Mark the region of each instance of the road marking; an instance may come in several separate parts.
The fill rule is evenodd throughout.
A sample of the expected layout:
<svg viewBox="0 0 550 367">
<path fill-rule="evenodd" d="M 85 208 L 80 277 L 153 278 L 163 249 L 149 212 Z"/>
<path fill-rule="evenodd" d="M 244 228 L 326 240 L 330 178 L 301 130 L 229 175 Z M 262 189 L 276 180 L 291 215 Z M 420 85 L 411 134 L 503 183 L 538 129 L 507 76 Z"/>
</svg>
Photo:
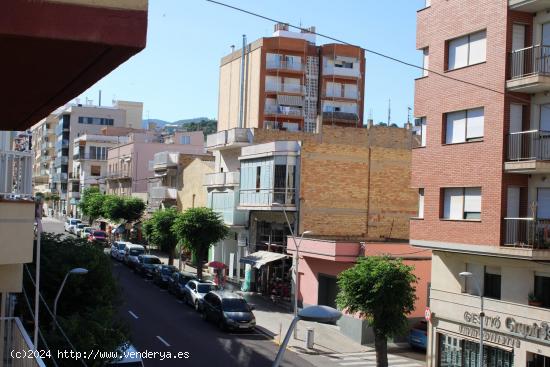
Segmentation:
<svg viewBox="0 0 550 367">
<path fill-rule="evenodd" d="M 139 318 L 136 314 L 129 310 L 128 312 L 130 315 L 136 319 L 140 319 Z"/>
<path fill-rule="evenodd" d="M 166 347 L 170 347 L 170 343 L 169 345 L 162 337 L 158 336 L 155 337 L 160 340 Z"/>
</svg>

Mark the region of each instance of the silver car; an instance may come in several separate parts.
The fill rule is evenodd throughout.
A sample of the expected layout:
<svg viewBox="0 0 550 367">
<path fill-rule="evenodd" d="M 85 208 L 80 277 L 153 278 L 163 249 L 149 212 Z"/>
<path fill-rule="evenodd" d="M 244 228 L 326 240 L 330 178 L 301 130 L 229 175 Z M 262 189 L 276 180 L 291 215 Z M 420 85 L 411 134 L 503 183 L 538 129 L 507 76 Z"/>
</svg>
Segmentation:
<svg viewBox="0 0 550 367">
<path fill-rule="evenodd" d="M 111 257 L 119 261 L 123 261 L 124 260 L 125 250 L 127 245 L 131 245 L 131 243 L 130 242 L 120 241 L 114 241 L 111 246 Z"/>
<path fill-rule="evenodd" d="M 207 293 L 211 291 L 218 290 L 218 287 L 210 281 L 205 281 L 191 280 L 185 285 L 184 292 L 184 299 L 187 304 L 194 307 L 198 312 L 199 310 L 200 304 L 203 298 Z"/>
</svg>

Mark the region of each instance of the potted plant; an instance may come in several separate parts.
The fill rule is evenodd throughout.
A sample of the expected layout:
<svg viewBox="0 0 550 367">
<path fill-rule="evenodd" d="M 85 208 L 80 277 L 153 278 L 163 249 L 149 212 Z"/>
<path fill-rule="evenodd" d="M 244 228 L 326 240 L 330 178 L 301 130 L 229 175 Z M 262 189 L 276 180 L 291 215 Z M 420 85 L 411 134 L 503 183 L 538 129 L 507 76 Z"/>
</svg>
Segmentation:
<svg viewBox="0 0 550 367">
<path fill-rule="evenodd" d="M 530 292 L 528 296 L 528 303 L 530 306 L 534 306 L 538 307 L 542 306 L 542 301 L 538 299 L 534 292 Z"/>
</svg>

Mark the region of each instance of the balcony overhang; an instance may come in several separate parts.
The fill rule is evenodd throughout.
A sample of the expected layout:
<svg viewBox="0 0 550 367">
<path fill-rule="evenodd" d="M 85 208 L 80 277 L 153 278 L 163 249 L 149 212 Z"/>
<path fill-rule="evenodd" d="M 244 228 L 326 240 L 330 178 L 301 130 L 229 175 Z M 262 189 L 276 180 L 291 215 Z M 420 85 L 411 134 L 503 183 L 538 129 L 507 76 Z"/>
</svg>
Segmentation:
<svg viewBox="0 0 550 367">
<path fill-rule="evenodd" d="M 530 160 L 526 161 L 509 161 L 504 163 L 504 171 L 508 173 L 533 174 L 550 173 L 550 161 Z"/>
<path fill-rule="evenodd" d="M 358 256 L 360 256 L 361 246 L 359 242 L 351 242 L 331 240 L 313 239 L 304 238 L 299 248 L 300 256 L 338 262 L 355 262 Z M 287 237 L 287 252 L 295 257 L 296 247 L 292 237 Z"/>
<path fill-rule="evenodd" d="M 530 93 L 530 94 L 542 92 L 550 89 L 550 76 L 542 74 L 534 74 L 528 76 L 517 78 L 512 79 L 506 81 L 506 87 L 508 91 L 526 93 Z"/>
<path fill-rule="evenodd" d="M 0 101 L 0 107 L 4 112 L 4 117 L 0 122 L 0 130 L 23 130 L 30 127 L 58 107 L 73 99 L 145 47 L 147 27 L 147 0 L 45 0 L 39 1 L 17 0 L 2 0 L 0 4 L 0 49 L 5 57 L 0 59 L 0 78 L 7 87 L 2 89 Z"/>
<path fill-rule="evenodd" d="M 509 0 L 509 7 L 514 10 L 526 12 L 536 12 L 550 8 L 550 0 Z"/>
</svg>

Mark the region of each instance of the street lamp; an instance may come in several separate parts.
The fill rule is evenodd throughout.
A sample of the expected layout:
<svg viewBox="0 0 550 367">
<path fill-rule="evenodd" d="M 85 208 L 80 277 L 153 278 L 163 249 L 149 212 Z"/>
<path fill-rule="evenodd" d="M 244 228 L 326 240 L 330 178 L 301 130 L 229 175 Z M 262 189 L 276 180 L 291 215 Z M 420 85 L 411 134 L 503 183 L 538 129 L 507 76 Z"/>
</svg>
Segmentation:
<svg viewBox="0 0 550 367">
<path fill-rule="evenodd" d="M 66 275 L 55 298 L 54 303 L 53 313 L 54 315 L 54 327 L 55 329 L 57 310 L 57 304 L 62 291 L 69 275 L 72 274 L 83 275 L 88 273 L 88 270 L 84 268 L 75 268 L 71 270 L 66 274 Z"/>
<path fill-rule="evenodd" d="M 285 336 L 284 340 L 279 349 L 275 360 L 272 367 L 278 367 L 283 358 L 292 332 L 295 328 L 298 321 L 300 320 L 311 321 L 321 323 L 334 323 L 341 318 L 342 314 L 341 312 L 331 307 L 320 305 L 313 305 L 315 306 L 310 306 L 303 309 L 294 317 Z"/>
<path fill-rule="evenodd" d="M 288 226 L 291 233 L 296 250 L 296 254 L 294 267 L 295 279 L 294 302 L 294 317 L 296 317 L 298 313 L 298 308 L 299 284 L 299 249 L 303 239 L 304 235 L 313 233 L 310 231 L 304 231 L 302 234 L 298 243 L 296 242 L 296 238 L 293 230 L 288 218 L 284 205 L 280 203 L 275 202 L 271 205 L 278 207 L 281 207 L 285 217 Z M 297 337 L 297 329 L 295 329 L 294 336 L 295 340 Z"/>
<path fill-rule="evenodd" d="M 477 280 L 471 272 L 460 272 L 459 276 L 464 278 L 468 278 L 472 279 L 480 298 L 480 344 L 479 342 L 480 348 L 478 356 L 478 366 L 481 367 L 483 366 L 483 333 L 484 313 L 484 309 L 483 296 L 481 292 L 481 289 Z"/>
</svg>

